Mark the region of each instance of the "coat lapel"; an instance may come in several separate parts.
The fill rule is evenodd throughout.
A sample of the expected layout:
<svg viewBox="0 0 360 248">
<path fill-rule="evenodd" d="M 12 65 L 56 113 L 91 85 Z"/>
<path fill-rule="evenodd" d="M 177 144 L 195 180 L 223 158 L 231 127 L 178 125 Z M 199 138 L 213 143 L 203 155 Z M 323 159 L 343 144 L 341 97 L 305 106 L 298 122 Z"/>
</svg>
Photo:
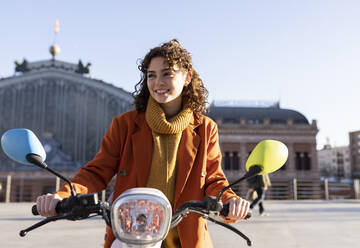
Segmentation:
<svg viewBox="0 0 360 248">
<path fill-rule="evenodd" d="M 183 190 L 190 173 L 195 160 L 199 145 L 201 140 L 200 136 L 196 133 L 194 129 L 197 125 L 191 124 L 183 131 L 179 146 L 178 155 L 177 174 L 175 194 L 174 206 L 176 206 L 178 200 Z"/>
<path fill-rule="evenodd" d="M 131 136 L 133 155 L 136 167 L 137 187 L 146 187 L 149 171 L 151 165 L 152 151 L 152 134 L 151 130 L 147 124 L 144 114 L 139 114 L 136 119 L 134 123 L 138 126 L 138 130 Z"/>
</svg>

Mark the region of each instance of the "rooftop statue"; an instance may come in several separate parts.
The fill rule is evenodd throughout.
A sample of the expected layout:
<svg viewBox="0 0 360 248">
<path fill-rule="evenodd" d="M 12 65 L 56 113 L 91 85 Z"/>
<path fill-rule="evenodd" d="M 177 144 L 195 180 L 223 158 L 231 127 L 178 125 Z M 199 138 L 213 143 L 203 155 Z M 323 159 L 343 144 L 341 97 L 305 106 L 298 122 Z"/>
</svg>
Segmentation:
<svg viewBox="0 0 360 248">
<path fill-rule="evenodd" d="M 77 73 L 83 74 L 87 74 L 90 73 L 90 69 L 91 63 L 87 63 L 87 64 L 84 68 L 84 66 L 81 60 L 80 59 L 76 70 L 74 71 Z"/>
<path fill-rule="evenodd" d="M 22 73 L 30 71 L 30 69 L 28 67 L 28 63 L 26 59 L 24 59 L 21 65 L 18 61 L 16 61 L 14 62 L 16 66 L 15 67 L 15 72 L 22 72 Z"/>
</svg>

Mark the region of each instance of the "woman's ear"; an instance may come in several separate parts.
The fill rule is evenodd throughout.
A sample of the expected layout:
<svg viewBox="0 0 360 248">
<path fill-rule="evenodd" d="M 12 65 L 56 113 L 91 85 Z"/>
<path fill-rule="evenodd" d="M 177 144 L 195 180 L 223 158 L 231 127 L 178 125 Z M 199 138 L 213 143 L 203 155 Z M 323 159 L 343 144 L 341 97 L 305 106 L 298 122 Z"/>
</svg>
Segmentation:
<svg viewBox="0 0 360 248">
<path fill-rule="evenodd" d="M 189 71 L 186 73 L 186 77 L 185 82 L 186 80 L 185 86 L 188 86 L 190 83 L 192 79 L 192 73 L 193 72 Z"/>
</svg>

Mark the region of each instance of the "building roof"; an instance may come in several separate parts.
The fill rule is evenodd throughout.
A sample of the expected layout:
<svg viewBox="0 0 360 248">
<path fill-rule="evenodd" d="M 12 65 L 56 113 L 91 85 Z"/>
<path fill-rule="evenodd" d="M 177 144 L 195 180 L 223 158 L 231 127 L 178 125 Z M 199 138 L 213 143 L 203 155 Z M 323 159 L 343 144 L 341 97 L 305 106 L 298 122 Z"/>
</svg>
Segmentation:
<svg viewBox="0 0 360 248">
<path fill-rule="evenodd" d="M 80 60 L 78 65 L 71 63 L 55 60 L 47 60 L 43 61 L 15 63 L 15 75 L 0 80 L 0 111 L 2 115 L 0 130 L 0 134 L 11 128 L 27 128 L 38 134 L 49 132 L 53 134 L 54 138 L 61 144 L 65 155 L 70 155 L 75 165 L 64 165 L 63 160 L 68 158 L 58 153 L 50 163 L 57 168 L 72 168 L 77 169 L 77 164 L 83 164 L 92 159 L 99 147 L 102 138 L 114 117 L 122 113 L 133 109 L 133 97 L 130 93 L 111 84 L 89 77 L 88 66 L 81 66 Z M 12 164 L 0 150 L 0 172 L 4 163 L 11 169 Z"/>
<path fill-rule="evenodd" d="M 208 116 L 215 120 L 221 119 L 223 123 L 240 123 L 240 119 L 245 119 L 247 124 L 262 124 L 266 118 L 270 120 L 270 124 L 286 124 L 290 118 L 294 124 L 305 124 L 309 125 L 309 122 L 306 117 L 302 114 L 296 111 L 287 109 L 282 109 L 279 105 L 275 105 L 270 107 L 246 107 L 224 106 L 217 106 L 212 104 L 209 109 Z"/>
<path fill-rule="evenodd" d="M 131 93 L 127 91 L 122 88 L 95 78 L 90 77 L 89 70 L 91 63 L 87 63 L 84 67 L 80 59 L 78 64 L 71 63 L 58 60 L 46 60 L 34 62 L 29 62 L 25 60 L 21 64 L 15 61 L 15 74 L 9 77 L 0 78 L 0 88 L 4 87 L 8 87 L 10 85 L 22 83 L 36 80 L 42 78 L 57 78 L 66 79 L 71 81 L 75 81 L 79 84 L 84 84 L 102 90 L 104 90 L 112 95 L 119 95 L 125 99 L 132 105 L 133 99 Z"/>
</svg>

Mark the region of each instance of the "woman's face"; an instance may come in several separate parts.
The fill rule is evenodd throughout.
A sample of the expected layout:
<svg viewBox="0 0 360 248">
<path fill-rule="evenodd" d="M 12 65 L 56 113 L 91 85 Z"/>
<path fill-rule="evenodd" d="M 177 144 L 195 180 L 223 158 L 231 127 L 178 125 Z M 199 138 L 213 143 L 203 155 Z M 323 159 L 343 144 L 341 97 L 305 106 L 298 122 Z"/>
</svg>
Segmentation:
<svg viewBox="0 0 360 248">
<path fill-rule="evenodd" d="M 151 96 L 162 106 L 166 114 L 166 109 L 171 108 L 172 110 L 181 108 L 181 101 L 182 99 L 181 94 L 184 86 L 186 86 L 189 84 L 191 77 L 190 73 L 186 72 L 176 65 L 171 68 L 163 57 L 156 57 L 151 60 L 147 72 L 147 85 Z"/>
</svg>

